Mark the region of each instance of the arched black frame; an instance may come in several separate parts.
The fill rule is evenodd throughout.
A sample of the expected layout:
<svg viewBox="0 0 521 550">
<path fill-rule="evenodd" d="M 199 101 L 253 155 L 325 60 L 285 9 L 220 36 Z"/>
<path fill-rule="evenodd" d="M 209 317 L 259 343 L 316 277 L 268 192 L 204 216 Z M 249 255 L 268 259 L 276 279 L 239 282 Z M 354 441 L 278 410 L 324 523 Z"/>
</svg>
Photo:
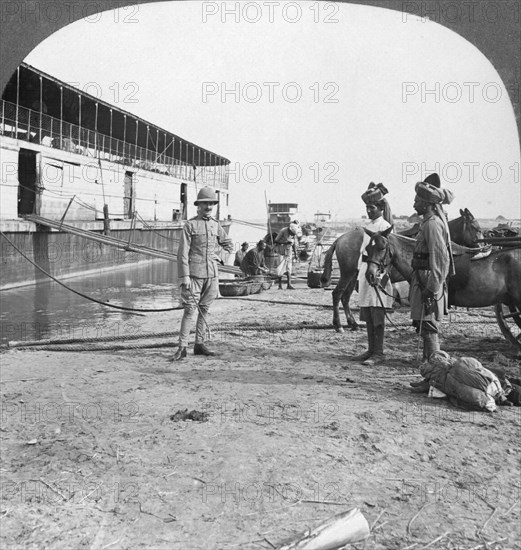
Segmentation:
<svg viewBox="0 0 521 550">
<path fill-rule="evenodd" d="M 338 0 L 346 3 L 373 6 L 402 12 L 405 19 L 408 15 L 427 16 L 433 21 L 443 25 L 457 33 L 476 46 L 490 61 L 498 72 L 508 92 L 515 114 L 519 138 L 521 134 L 520 99 L 521 75 L 521 28 L 519 0 L 473 0 L 469 2 L 460 2 L 456 0 Z M 53 0 L 50 14 L 47 0 L 24 0 L 12 1 L 0 0 L 0 85 L 2 90 L 17 67 L 37 45 L 59 29 L 81 18 L 92 16 L 97 13 L 127 6 L 173 0 L 77 0 L 72 3 L 68 0 Z"/>
</svg>

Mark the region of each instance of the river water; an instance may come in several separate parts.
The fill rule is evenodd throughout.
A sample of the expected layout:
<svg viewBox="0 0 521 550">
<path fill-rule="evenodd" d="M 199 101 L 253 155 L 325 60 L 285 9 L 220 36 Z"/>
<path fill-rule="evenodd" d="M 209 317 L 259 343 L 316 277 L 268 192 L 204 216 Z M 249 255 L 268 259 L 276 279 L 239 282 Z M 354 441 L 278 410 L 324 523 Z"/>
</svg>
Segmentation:
<svg viewBox="0 0 521 550">
<path fill-rule="evenodd" d="M 114 334 L 123 333 L 123 326 L 126 321 L 136 318 L 133 314 L 110 308 L 86 299 L 72 292 L 53 281 L 49 280 L 35 285 L 3 291 L 0 295 L 0 327 L 2 343 L 7 341 L 36 340 L 48 338 L 82 338 L 95 337 L 99 328 L 103 327 L 106 334 L 111 326 Z M 139 309 L 156 309 L 174 307 L 178 306 L 179 298 L 176 277 L 177 267 L 175 263 L 163 260 L 151 260 L 137 265 L 64 280 L 62 282 L 75 290 L 93 298 L 104 302 L 108 301 L 120 306 Z"/>
<path fill-rule="evenodd" d="M 35 285 L 2 291 L 0 295 L 0 328 L 1 342 L 64 338 L 91 338 L 102 332 L 116 336 L 128 333 L 128 328 L 135 315 L 101 305 L 77 295 L 53 281 L 49 281 Z M 66 279 L 62 281 L 75 290 L 98 300 L 111 302 L 117 305 L 137 309 L 158 309 L 178 306 L 177 263 L 161 260 L 150 260 L 126 268 L 100 272 L 85 276 Z M 233 223 L 230 229 L 230 236 L 234 243 L 234 250 L 240 249 L 240 243 L 247 241 L 252 246 L 267 233 L 265 228 Z M 234 253 L 227 258 L 226 263 L 232 265 Z"/>
</svg>

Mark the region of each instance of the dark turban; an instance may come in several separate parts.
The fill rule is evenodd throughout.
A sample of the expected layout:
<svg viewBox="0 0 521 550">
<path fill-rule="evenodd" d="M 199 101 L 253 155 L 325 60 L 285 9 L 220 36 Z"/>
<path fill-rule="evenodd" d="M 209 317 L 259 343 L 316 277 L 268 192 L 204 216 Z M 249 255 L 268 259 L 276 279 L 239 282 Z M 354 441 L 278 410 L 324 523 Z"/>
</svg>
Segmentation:
<svg viewBox="0 0 521 550">
<path fill-rule="evenodd" d="M 441 187 L 441 183 L 439 175 L 437 173 L 433 173 L 431 174 L 425 178 L 424 183 L 427 183 L 432 185 L 435 187 L 439 188 Z"/>
<path fill-rule="evenodd" d="M 443 222 L 446 231 L 447 247 L 449 251 L 449 259 L 450 263 L 449 274 L 452 277 L 455 273 L 454 263 L 450 239 L 450 233 L 446 215 L 443 210 L 442 204 L 450 204 L 454 198 L 453 194 L 450 190 L 441 188 L 439 174 L 433 173 L 422 182 L 418 182 L 415 187 L 416 197 L 426 202 L 434 205 L 434 210 Z"/>
<path fill-rule="evenodd" d="M 386 187 L 382 183 L 374 184 L 374 182 L 371 182 L 367 190 L 361 197 L 365 204 L 374 204 L 379 202 L 383 200 L 388 191 Z"/>
<path fill-rule="evenodd" d="M 449 189 L 439 188 L 429 183 L 422 182 L 418 182 L 415 187 L 415 191 L 417 196 L 418 197 L 426 202 L 434 204 L 449 204 L 453 201 L 454 197 L 453 193 Z"/>
</svg>

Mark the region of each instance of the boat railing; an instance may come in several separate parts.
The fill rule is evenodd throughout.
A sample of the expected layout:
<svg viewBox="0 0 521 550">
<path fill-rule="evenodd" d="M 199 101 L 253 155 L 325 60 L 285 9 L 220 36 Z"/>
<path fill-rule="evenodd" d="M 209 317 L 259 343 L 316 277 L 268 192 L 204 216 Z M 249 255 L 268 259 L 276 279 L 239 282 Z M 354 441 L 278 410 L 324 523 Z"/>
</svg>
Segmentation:
<svg viewBox="0 0 521 550">
<path fill-rule="evenodd" d="M 223 189 L 228 189 L 229 170 L 227 165 L 203 166 L 195 166 L 157 151 L 130 143 L 48 115 L 42 112 L 29 109 L 1 99 L 0 134 L 17 139 L 90 157 L 97 162 L 99 159 L 154 172 Z"/>
</svg>

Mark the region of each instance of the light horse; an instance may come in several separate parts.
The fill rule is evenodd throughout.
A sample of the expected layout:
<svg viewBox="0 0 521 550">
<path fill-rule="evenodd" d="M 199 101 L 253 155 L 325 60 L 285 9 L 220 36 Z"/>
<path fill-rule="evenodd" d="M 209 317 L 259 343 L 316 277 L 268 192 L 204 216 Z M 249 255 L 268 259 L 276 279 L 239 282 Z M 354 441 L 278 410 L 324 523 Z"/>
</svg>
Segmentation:
<svg viewBox="0 0 521 550">
<path fill-rule="evenodd" d="M 336 253 L 340 269 L 340 279 L 332 294 L 333 302 L 333 324 L 336 332 L 344 332 L 340 320 L 339 302 L 341 301 L 345 312 L 348 327 L 352 330 L 358 330 L 358 325 L 349 307 L 349 302 L 356 283 L 358 272 L 358 262 L 364 231 L 361 227 L 357 227 L 345 233 L 338 238 L 327 251 L 324 262 L 324 268 L 321 278 L 321 286 L 325 287 L 329 285 L 331 279 L 333 254 Z M 460 217 L 450 221 L 448 225 L 453 242 L 469 247 L 475 247 L 477 240 L 482 238 L 482 232 L 478 222 L 468 209 L 460 210 Z M 393 269 L 391 275 L 391 283 L 399 282 L 405 280 Z M 411 230 L 403 232 L 411 237 Z"/>
<path fill-rule="evenodd" d="M 448 279 L 448 299 L 449 305 L 474 308 L 485 307 L 503 303 L 515 311 L 521 311 L 521 246 L 493 251 L 487 256 L 475 261 L 470 261 L 474 250 L 453 244 L 453 252 L 456 274 Z M 366 278 L 370 284 L 375 284 L 378 271 L 384 271 L 390 267 L 397 271 L 403 279 L 408 280 L 412 277 L 412 268 L 410 263 L 415 245 L 415 240 L 386 231 L 379 233 L 368 232 L 372 239 L 367 249 L 368 263 Z"/>
</svg>

